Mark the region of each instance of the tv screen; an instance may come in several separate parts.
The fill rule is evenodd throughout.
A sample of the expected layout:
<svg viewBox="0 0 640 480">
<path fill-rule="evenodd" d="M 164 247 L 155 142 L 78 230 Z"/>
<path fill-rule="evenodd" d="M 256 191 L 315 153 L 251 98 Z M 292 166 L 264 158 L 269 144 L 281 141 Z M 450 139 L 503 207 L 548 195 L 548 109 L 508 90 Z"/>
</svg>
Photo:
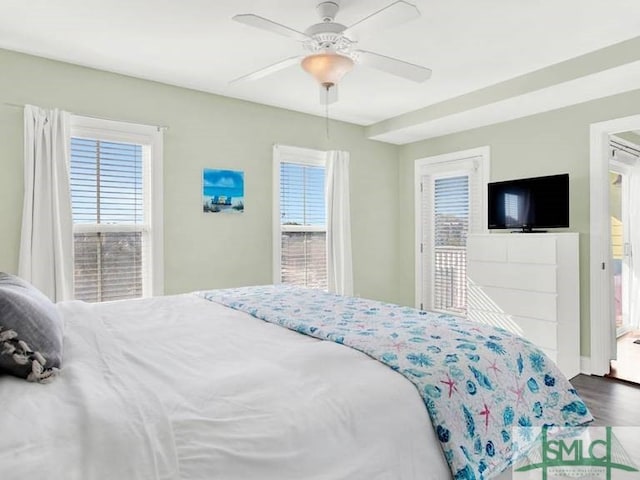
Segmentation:
<svg viewBox="0 0 640 480">
<path fill-rule="evenodd" d="M 552 228 L 569 227 L 569 174 L 565 174 L 488 183 L 488 229 L 521 229 L 526 232 L 539 228 Z"/>
</svg>

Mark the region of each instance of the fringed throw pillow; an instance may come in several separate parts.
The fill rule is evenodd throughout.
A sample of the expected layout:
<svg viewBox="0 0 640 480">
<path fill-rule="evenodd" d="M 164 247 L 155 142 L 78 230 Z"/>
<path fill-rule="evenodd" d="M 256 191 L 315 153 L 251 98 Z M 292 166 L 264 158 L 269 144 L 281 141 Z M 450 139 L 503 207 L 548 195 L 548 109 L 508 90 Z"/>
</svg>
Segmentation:
<svg viewBox="0 0 640 480">
<path fill-rule="evenodd" d="M 0 272 L 0 372 L 9 374 L 35 382 L 45 383 L 52 380 L 61 365 L 63 340 L 63 323 L 53 303 L 43 294 L 27 282 L 15 276 Z"/>
</svg>

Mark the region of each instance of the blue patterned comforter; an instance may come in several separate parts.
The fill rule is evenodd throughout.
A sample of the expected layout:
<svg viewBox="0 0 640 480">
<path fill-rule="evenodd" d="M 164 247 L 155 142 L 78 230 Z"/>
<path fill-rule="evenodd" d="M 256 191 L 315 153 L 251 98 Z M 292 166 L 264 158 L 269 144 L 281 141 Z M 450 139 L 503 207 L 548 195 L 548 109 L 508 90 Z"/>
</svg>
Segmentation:
<svg viewBox="0 0 640 480">
<path fill-rule="evenodd" d="M 487 479 L 508 468 L 521 447 L 513 434 L 514 428 L 547 425 L 579 425 L 594 419 L 573 388 L 550 360 L 530 342 L 502 329 L 469 321 L 450 315 L 419 311 L 415 309 L 358 298 L 344 297 L 321 291 L 281 285 L 218 290 L 197 293 L 204 298 L 250 314 L 255 317 L 319 339 L 333 341 L 361 351 L 403 375 L 415 385 L 423 399 L 454 479 Z"/>
</svg>

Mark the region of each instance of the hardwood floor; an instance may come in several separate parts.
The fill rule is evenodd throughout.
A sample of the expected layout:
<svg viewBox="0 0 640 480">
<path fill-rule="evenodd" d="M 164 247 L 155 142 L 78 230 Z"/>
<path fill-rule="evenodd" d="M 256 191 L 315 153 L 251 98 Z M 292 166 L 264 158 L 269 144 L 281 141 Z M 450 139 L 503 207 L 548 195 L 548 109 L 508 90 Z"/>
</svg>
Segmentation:
<svg viewBox="0 0 640 480">
<path fill-rule="evenodd" d="M 609 378 L 583 375 L 579 375 L 571 380 L 571 384 L 575 387 L 595 418 L 593 426 L 604 426 L 629 427 L 640 426 L 640 386 Z M 635 465 L 640 465 L 640 436 L 637 429 L 631 428 L 614 429 L 614 434 L 630 457 Z M 513 475 L 510 469 L 495 477 L 495 480 L 513 480 Z M 616 476 L 612 475 L 611 478 L 636 478 L 638 477 Z M 603 475 L 596 478 L 605 478 Z M 541 478 L 539 477 L 525 477 L 529 478 Z"/>
<path fill-rule="evenodd" d="M 609 375 L 611 377 L 636 383 L 640 383 L 640 344 L 633 343 L 640 339 L 640 331 L 632 331 L 618 338 L 617 343 L 617 360 L 611 361 L 611 371 Z"/>
<path fill-rule="evenodd" d="M 579 375 L 571 380 L 572 385 L 576 388 L 596 419 L 593 425 L 604 426 L 640 426 L 640 386 L 609 378 L 583 375 Z"/>
<path fill-rule="evenodd" d="M 582 375 L 573 378 L 571 382 L 587 405 L 595 419 L 592 426 L 635 427 L 640 426 L 640 386 L 636 384 L 623 382 L 612 378 Z M 636 468 L 640 465 L 640 428 L 614 428 L 614 434 L 618 443 L 631 460 Z M 611 478 L 629 478 L 626 476 L 611 476 Z M 639 478 L 636 471 L 631 478 Z"/>
</svg>

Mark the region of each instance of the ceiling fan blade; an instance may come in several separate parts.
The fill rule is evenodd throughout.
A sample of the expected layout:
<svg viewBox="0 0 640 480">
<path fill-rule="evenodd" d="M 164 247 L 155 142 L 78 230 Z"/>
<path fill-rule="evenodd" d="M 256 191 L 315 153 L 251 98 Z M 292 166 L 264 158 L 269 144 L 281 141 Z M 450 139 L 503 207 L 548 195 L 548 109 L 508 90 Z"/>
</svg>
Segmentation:
<svg viewBox="0 0 640 480">
<path fill-rule="evenodd" d="M 237 78 L 230 81 L 229 84 L 234 84 L 247 81 L 256 80 L 264 77 L 286 68 L 300 61 L 301 56 L 294 56 L 280 61 L 258 70 L 242 76 Z"/>
<path fill-rule="evenodd" d="M 257 28 L 288 37 L 293 38 L 297 40 L 304 41 L 309 39 L 308 35 L 260 16 L 252 14 L 239 14 L 232 17 L 232 19 L 240 23 Z"/>
<path fill-rule="evenodd" d="M 361 64 L 370 67 L 416 82 L 423 82 L 430 78 L 432 73 L 431 69 L 393 58 L 371 52 L 359 50 L 358 52 Z"/>
<path fill-rule="evenodd" d="M 404 1 L 400 0 L 394 2 L 387 6 L 373 13 L 350 26 L 344 31 L 345 35 L 350 36 L 352 35 L 359 36 L 363 33 L 372 32 L 377 32 L 388 27 L 400 24 L 413 19 L 420 17 L 420 12 L 416 6 Z"/>
<path fill-rule="evenodd" d="M 334 85 L 327 89 L 321 85 L 319 90 L 320 104 L 323 105 L 327 105 L 335 103 L 338 101 L 338 85 Z"/>
</svg>

